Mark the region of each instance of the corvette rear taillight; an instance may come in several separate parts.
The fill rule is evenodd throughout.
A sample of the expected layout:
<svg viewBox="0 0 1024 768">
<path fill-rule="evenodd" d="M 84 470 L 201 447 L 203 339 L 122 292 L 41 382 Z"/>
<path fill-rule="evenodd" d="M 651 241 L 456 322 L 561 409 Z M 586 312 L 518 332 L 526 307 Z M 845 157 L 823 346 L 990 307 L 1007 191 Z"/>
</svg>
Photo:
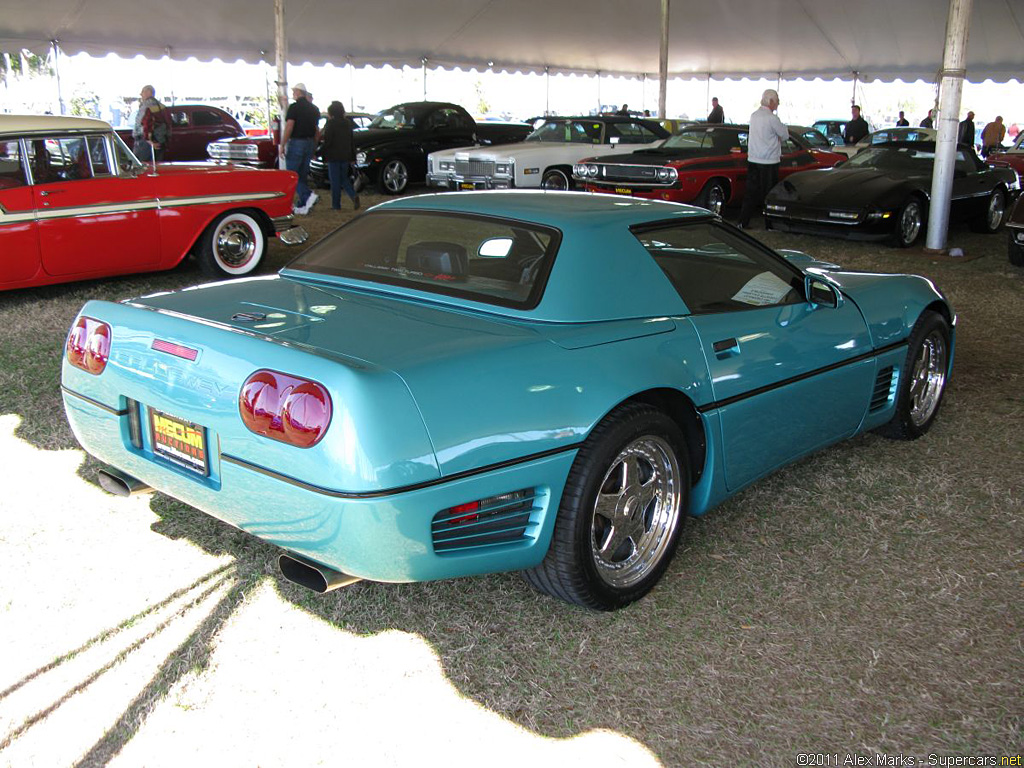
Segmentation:
<svg viewBox="0 0 1024 768">
<path fill-rule="evenodd" d="M 248 376 L 239 393 L 239 410 L 243 423 L 251 432 L 302 448 L 308 448 L 320 441 L 326 432 L 332 418 L 332 405 L 330 396 L 324 386 L 312 381 L 271 370 L 260 370 Z"/>
<path fill-rule="evenodd" d="M 110 356 L 111 338 L 111 327 L 105 323 L 85 316 L 80 316 L 68 335 L 66 346 L 66 354 L 69 362 L 76 367 L 95 375 L 102 373 Z"/>
</svg>

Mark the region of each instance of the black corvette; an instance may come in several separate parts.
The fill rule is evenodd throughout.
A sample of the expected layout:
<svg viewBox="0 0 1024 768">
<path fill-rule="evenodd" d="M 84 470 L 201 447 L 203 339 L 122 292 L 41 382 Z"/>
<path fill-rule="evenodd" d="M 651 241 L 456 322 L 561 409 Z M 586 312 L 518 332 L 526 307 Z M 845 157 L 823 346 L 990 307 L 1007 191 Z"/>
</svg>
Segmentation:
<svg viewBox="0 0 1024 768">
<path fill-rule="evenodd" d="M 835 168 L 794 173 L 774 187 L 768 195 L 765 210 L 767 224 L 770 229 L 840 236 L 855 239 L 891 239 L 899 247 L 908 247 L 916 241 L 927 221 L 935 146 L 934 142 L 891 142 L 866 149 Z M 960 144 L 957 151 L 952 193 L 951 219 L 968 219 L 978 231 L 995 232 L 1003 226 L 1009 204 L 1019 191 L 1020 185 L 1016 172 L 1008 168 L 991 168 L 982 163 L 970 147 Z"/>
</svg>

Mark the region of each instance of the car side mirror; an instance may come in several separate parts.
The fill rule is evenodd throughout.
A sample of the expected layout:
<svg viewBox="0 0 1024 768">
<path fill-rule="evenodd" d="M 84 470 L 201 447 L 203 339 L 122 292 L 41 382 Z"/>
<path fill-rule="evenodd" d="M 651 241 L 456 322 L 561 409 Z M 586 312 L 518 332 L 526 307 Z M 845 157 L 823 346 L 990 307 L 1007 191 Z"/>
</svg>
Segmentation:
<svg viewBox="0 0 1024 768">
<path fill-rule="evenodd" d="M 812 308 L 823 307 L 834 309 L 839 307 L 841 303 L 841 296 L 837 289 L 825 280 L 815 275 L 806 275 L 804 279 L 805 297 Z"/>
</svg>

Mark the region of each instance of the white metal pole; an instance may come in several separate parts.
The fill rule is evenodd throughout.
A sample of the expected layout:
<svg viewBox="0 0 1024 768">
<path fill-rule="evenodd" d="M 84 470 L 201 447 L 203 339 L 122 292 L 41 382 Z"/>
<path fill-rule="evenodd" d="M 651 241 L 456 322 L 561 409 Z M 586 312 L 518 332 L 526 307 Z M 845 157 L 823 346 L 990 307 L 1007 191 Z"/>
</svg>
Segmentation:
<svg viewBox="0 0 1024 768">
<path fill-rule="evenodd" d="M 51 41 L 54 59 L 54 68 L 56 80 L 59 107 L 61 116 L 66 114 L 64 99 L 63 101 L 60 73 L 59 68 L 59 54 L 60 56 L 59 42 L 56 38 Z"/>
<path fill-rule="evenodd" d="M 853 70 L 853 86 L 851 98 L 851 106 L 856 104 L 856 93 L 859 77 L 859 72 Z"/>
<path fill-rule="evenodd" d="M 285 34 L 284 5 L 284 0 L 274 0 L 275 20 L 275 52 L 277 75 L 277 95 L 280 114 L 279 137 L 279 143 L 283 141 L 285 126 L 285 117 L 288 105 L 287 78 L 287 42 Z M 281 151 L 279 152 L 278 163 L 281 170 L 286 167 L 284 147 L 280 145 Z"/>
<path fill-rule="evenodd" d="M 944 251 L 947 240 L 952 187 L 956 158 L 956 148 L 963 81 L 966 75 L 965 62 L 973 0 L 950 0 L 946 32 L 946 40 L 940 86 L 940 101 L 937 126 L 936 153 L 934 162 L 926 241 L 926 251 Z"/>
<path fill-rule="evenodd" d="M 351 56 L 347 56 L 346 59 L 348 69 L 349 79 L 350 101 L 350 112 L 354 110 L 354 69 L 352 63 Z"/>
<path fill-rule="evenodd" d="M 599 70 L 595 72 L 596 76 L 597 102 L 597 113 L 599 116 L 602 112 L 601 93 L 601 74 Z"/>
<path fill-rule="evenodd" d="M 706 87 L 706 103 L 705 110 L 710 114 L 711 106 L 711 85 L 712 73 L 708 72 L 707 76 Z"/>
<path fill-rule="evenodd" d="M 425 102 L 427 99 L 427 65 L 428 61 L 426 57 L 421 58 L 422 70 L 423 99 Z"/>
<path fill-rule="evenodd" d="M 666 119 L 667 84 L 668 68 L 669 22 L 669 0 L 661 0 L 661 36 L 659 66 L 660 81 L 659 86 L 659 119 Z"/>
<path fill-rule="evenodd" d="M 545 88 L 546 92 L 545 101 L 545 116 L 550 115 L 550 76 L 549 67 L 545 66 L 544 70 L 545 76 Z"/>
</svg>

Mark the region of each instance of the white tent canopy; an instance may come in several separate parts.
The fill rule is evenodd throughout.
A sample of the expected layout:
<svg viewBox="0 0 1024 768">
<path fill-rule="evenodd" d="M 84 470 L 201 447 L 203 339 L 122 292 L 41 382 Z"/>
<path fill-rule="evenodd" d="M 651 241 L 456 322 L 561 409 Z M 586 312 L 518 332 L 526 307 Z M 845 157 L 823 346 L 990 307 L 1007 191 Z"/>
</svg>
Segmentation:
<svg viewBox="0 0 1024 768">
<path fill-rule="evenodd" d="M 515 71 L 584 72 L 656 76 L 659 70 L 660 0 L 462 0 L 347 2 L 332 0 L 284 0 L 289 59 L 293 62 L 412 65 L 476 67 Z M 854 4 L 800 0 L 674 0 L 671 5 L 669 75 L 687 77 L 853 78 L 855 72 L 861 80 L 934 80 L 941 66 L 948 0 L 861 0 Z M 64 53 L 116 54 L 272 62 L 274 57 L 274 6 L 272 0 L 134 0 L 130 3 L 101 0 L 6 0 L 0 16 L 0 50 L 28 49 L 43 53 L 55 39 Z M 1024 0 L 974 0 L 967 57 L 967 78 L 972 81 L 1020 79 L 1024 74 Z"/>
</svg>

